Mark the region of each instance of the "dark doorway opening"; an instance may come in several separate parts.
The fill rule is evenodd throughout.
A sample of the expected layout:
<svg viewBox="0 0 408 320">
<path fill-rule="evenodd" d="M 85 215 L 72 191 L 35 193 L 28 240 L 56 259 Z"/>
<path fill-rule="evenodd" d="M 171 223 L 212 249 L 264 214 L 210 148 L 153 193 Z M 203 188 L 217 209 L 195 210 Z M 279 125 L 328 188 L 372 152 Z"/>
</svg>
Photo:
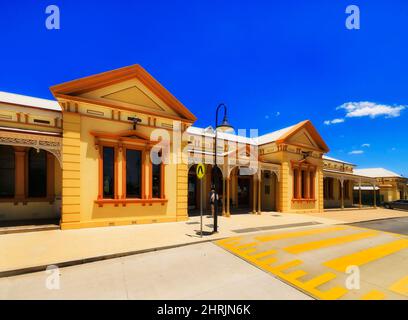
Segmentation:
<svg viewBox="0 0 408 320">
<path fill-rule="evenodd" d="M 237 188 L 238 194 L 238 208 L 242 208 L 249 209 L 250 207 L 250 190 L 251 184 L 250 177 L 238 177 L 238 184 Z"/>
</svg>

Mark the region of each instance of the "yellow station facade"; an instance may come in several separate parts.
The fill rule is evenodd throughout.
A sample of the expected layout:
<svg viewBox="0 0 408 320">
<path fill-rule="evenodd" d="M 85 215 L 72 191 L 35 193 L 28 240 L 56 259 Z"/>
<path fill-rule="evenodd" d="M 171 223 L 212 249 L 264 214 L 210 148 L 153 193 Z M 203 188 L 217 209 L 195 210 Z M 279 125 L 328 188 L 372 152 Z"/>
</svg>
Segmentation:
<svg viewBox="0 0 408 320">
<path fill-rule="evenodd" d="M 211 168 L 214 163 L 214 153 L 217 152 L 218 180 L 221 213 L 226 217 L 239 213 L 257 214 L 263 211 L 296 212 L 323 212 L 325 208 L 343 208 L 366 205 L 362 200 L 368 192 L 374 207 L 380 202 L 408 198 L 407 179 L 384 169 L 367 171 L 355 169 L 355 165 L 326 156 L 330 149 L 309 120 L 261 136 L 247 137 L 228 131 L 194 127 L 196 117 L 141 66 L 134 65 L 53 86 L 54 101 L 0 92 L 0 223 L 48 219 L 57 219 L 63 229 L 184 221 L 199 212 L 201 194 L 204 199 L 204 210 L 209 208 L 208 194 L 214 182 Z M 207 173 L 202 182 L 197 179 L 196 166 L 200 162 L 207 166 Z M 215 151 L 215 134 L 218 147 Z"/>
</svg>

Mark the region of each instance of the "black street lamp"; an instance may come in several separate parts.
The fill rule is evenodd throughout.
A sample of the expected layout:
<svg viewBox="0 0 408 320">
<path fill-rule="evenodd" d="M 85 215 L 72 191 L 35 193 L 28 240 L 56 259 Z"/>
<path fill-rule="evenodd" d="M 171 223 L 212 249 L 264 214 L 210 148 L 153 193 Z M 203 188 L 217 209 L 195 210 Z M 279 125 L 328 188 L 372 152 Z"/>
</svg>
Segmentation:
<svg viewBox="0 0 408 320">
<path fill-rule="evenodd" d="M 217 133 L 220 129 L 223 131 L 233 129 L 233 127 L 228 123 L 227 116 L 227 109 L 226 104 L 222 103 L 218 105 L 216 110 L 215 129 L 215 150 L 214 154 L 213 179 L 213 183 L 215 191 L 214 212 L 214 216 L 213 233 L 217 233 L 218 226 L 217 222 L 218 218 L 218 181 L 219 181 L 218 177 L 217 154 Z M 224 109 L 224 115 L 222 123 L 218 126 L 218 113 L 221 107 L 225 108 Z"/>
</svg>

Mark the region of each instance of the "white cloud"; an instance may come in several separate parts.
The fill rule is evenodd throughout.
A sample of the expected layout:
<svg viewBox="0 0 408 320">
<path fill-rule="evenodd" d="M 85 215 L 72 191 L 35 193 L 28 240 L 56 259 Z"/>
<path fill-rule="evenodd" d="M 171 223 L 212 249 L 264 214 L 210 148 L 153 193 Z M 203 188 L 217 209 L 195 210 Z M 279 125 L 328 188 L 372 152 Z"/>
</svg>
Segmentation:
<svg viewBox="0 0 408 320">
<path fill-rule="evenodd" d="M 345 121 L 343 118 L 335 118 L 337 119 L 329 120 L 324 121 L 324 124 L 327 125 L 342 123 Z"/>
<path fill-rule="evenodd" d="M 365 143 L 360 146 L 362 147 L 368 147 L 366 148 L 370 147 L 370 144 L 369 143 Z"/>
<path fill-rule="evenodd" d="M 354 155 L 362 154 L 365 152 L 362 150 L 354 150 L 352 151 L 351 151 L 347 154 Z"/>
<path fill-rule="evenodd" d="M 384 116 L 387 118 L 399 117 L 401 111 L 408 107 L 404 105 L 398 105 L 394 106 L 374 103 L 375 102 L 362 101 L 360 102 L 348 102 L 336 108 L 336 110 L 342 109 L 346 110 L 346 117 L 363 117 L 367 116 L 373 118 L 380 116 Z"/>
<path fill-rule="evenodd" d="M 279 110 L 277 113 L 276 111 L 276 116 L 279 116 L 280 114 Z"/>
</svg>

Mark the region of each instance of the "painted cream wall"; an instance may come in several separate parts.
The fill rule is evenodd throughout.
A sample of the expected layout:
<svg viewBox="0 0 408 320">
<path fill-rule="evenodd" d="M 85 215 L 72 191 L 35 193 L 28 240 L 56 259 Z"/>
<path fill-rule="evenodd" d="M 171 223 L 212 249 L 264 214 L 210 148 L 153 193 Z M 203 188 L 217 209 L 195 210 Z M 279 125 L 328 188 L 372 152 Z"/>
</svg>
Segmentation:
<svg viewBox="0 0 408 320">
<path fill-rule="evenodd" d="M 68 219 L 64 221 L 64 214 L 62 229 L 73 228 L 103 226 L 146 223 L 178 221 L 187 220 L 187 165 L 171 163 L 165 165 L 165 188 L 164 193 L 168 201 L 164 204 L 158 203 L 127 203 L 125 207 L 121 204 L 104 204 L 100 206 L 96 203 L 99 185 L 99 174 L 98 151 L 95 147 L 95 137 L 90 134 L 91 131 L 96 131 L 116 134 L 123 131 L 131 129 L 132 123 L 109 120 L 105 117 L 96 118 L 64 111 L 64 115 L 70 122 L 74 118 L 79 121 L 75 126 L 67 126 L 68 130 L 64 130 L 64 138 L 70 145 L 65 146 L 64 163 L 68 170 L 65 176 L 64 192 L 65 207 L 68 211 Z M 118 195 L 122 196 L 122 153 L 118 150 Z M 150 166 L 146 166 L 145 176 L 146 196 L 150 193 Z M 138 125 L 137 131 L 149 137 L 154 128 L 142 125 Z M 91 108 L 87 105 L 78 104 L 78 113 L 85 112 Z M 106 108 L 93 105 L 91 110 L 106 112 Z M 75 145 L 74 138 L 78 138 L 78 149 Z M 171 150 L 170 159 L 173 159 L 174 150 Z M 74 179 L 70 179 L 70 173 L 74 173 Z M 171 130 L 169 134 L 172 139 Z M 72 212 L 77 209 L 77 212 Z"/>
</svg>

